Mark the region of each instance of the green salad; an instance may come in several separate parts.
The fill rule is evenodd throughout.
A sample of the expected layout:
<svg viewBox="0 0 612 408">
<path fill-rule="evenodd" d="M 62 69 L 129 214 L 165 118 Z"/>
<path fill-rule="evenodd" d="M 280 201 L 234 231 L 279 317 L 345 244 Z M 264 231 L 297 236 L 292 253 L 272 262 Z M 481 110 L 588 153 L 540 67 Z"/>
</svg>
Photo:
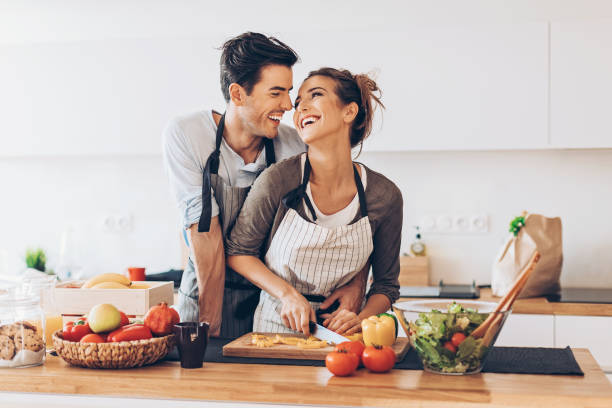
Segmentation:
<svg viewBox="0 0 612 408">
<path fill-rule="evenodd" d="M 448 312 L 444 312 L 434 309 L 430 312 L 420 313 L 418 319 L 410 324 L 410 335 L 411 341 L 426 367 L 434 371 L 446 373 L 462 373 L 474 371 L 479 368 L 488 348 L 482 344 L 482 339 L 476 339 L 469 336 L 487 317 L 489 313 L 479 313 L 476 309 L 464 308 L 455 302 L 448 306 Z"/>
</svg>

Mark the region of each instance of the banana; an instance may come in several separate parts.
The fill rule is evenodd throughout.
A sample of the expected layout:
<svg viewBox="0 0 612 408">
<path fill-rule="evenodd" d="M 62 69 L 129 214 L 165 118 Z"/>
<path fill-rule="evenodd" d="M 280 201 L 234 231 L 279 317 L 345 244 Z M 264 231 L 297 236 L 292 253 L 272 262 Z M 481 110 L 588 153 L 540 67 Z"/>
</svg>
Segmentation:
<svg viewBox="0 0 612 408">
<path fill-rule="evenodd" d="M 82 288 L 90 288 L 100 283 L 105 282 L 116 282 L 128 287 L 131 285 L 131 281 L 125 276 L 120 274 L 114 273 L 104 273 L 106 274 L 101 274 L 93 277 L 88 280 L 83 284 Z"/>
<path fill-rule="evenodd" d="M 150 286 L 146 284 L 133 284 L 128 288 L 133 289 L 148 289 Z"/>
<path fill-rule="evenodd" d="M 111 281 L 105 281 L 107 282 L 102 282 L 95 285 L 90 288 L 91 289 L 129 289 L 129 287 L 117 282 Z"/>
</svg>

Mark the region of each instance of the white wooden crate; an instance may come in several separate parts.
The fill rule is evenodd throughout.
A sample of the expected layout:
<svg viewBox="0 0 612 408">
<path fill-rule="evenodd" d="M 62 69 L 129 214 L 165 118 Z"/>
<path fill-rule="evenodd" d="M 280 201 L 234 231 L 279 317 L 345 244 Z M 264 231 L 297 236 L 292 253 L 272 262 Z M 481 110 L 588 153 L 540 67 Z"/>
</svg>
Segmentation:
<svg viewBox="0 0 612 408">
<path fill-rule="evenodd" d="M 135 284 L 146 284 L 150 287 L 146 289 L 95 289 L 65 288 L 59 287 L 55 288 L 55 298 L 57 307 L 60 314 L 67 315 L 75 315 L 86 314 L 94 306 L 101 303 L 106 303 L 111 304 L 121 311 L 128 315 L 133 315 L 142 316 L 148 311 L 150 307 L 154 306 L 161 302 L 165 302 L 169 305 L 174 304 L 173 287 L 173 282 L 162 282 L 145 281 L 141 282 L 132 282 Z"/>
</svg>

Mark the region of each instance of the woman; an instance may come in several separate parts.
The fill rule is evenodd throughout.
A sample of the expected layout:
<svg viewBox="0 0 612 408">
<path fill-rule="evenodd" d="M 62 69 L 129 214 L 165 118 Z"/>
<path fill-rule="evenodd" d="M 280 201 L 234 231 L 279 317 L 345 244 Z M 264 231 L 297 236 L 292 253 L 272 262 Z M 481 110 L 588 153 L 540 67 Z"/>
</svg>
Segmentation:
<svg viewBox="0 0 612 408">
<path fill-rule="evenodd" d="M 379 91 L 375 82 L 366 75 L 354 75 L 345 70 L 322 68 L 309 74 L 300 89 L 295 102 L 294 124 L 304 142 L 308 145 L 308 152 L 285 160 L 269 168 L 256 181 L 231 232 L 227 250 L 227 263 L 236 271 L 263 289 L 254 319 L 254 332 L 289 332 L 289 328 L 309 335 L 308 322 L 316 320 L 318 304 L 336 288 L 343 285 L 363 269 L 372 266 L 373 283 L 367 295 L 367 301 L 359 314 L 344 309 L 323 315 L 323 324 L 338 333 L 351 334 L 360 330 L 360 323 L 363 318 L 386 311 L 399 295 L 399 258 L 403 204 L 400 191 L 390 180 L 360 164 L 352 163 L 351 149 L 361 144 L 371 131 L 374 105 L 383 105 L 375 93 Z"/>
</svg>

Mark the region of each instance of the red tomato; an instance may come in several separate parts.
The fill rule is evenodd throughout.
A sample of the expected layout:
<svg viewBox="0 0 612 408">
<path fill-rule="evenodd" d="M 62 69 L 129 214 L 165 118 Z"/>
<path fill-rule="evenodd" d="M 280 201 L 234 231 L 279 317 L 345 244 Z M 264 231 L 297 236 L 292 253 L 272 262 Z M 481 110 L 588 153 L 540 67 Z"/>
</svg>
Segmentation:
<svg viewBox="0 0 612 408">
<path fill-rule="evenodd" d="M 119 311 L 121 318 L 120 323 L 120 327 L 124 326 L 129 324 L 129 319 L 126 314 L 120 311 Z"/>
<path fill-rule="evenodd" d="M 358 366 L 359 362 L 359 358 L 355 353 L 344 351 L 334 351 L 327 354 L 325 362 L 326 366 L 331 373 L 337 376 L 346 376 L 350 375 L 355 372 Z"/>
<path fill-rule="evenodd" d="M 453 353 L 457 352 L 456 351 L 456 348 L 454 344 L 453 346 L 453 343 L 449 341 L 448 341 L 444 343 L 443 347 L 447 349 Z"/>
<path fill-rule="evenodd" d="M 358 356 L 358 357 L 361 362 L 361 357 L 364 349 L 365 347 L 363 343 L 359 341 L 346 341 L 336 345 L 335 350 L 336 351 L 346 350 L 347 352 L 351 352 Z"/>
<path fill-rule="evenodd" d="M 459 332 L 457 332 L 451 337 L 451 341 L 453 345 L 457 347 L 464 341 L 466 337 L 463 333 Z"/>
<path fill-rule="evenodd" d="M 385 372 L 390 370 L 394 366 L 396 357 L 395 353 L 391 347 L 387 346 L 369 346 L 364 349 L 362 356 L 363 363 L 368 370 L 375 372 Z"/>
<path fill-rule="evenodd" d="M 81 343 L 103 343 L 106 341 L 105 340 L 101 335 L 93 333 L 91 333 L 82 337 L 80 340 Z"/>
<path fill-rule="evenodd" d="M 78 342 L 84 336 L 88 334 L 92 333 L 89 327 L 88 323 L 86 323 L 84 319 L 80 319 L 74 322 L 70 322 L 66 323 L 63 329 L 62 336 L 63 339 L 69 341 Z"/>
</svg>

